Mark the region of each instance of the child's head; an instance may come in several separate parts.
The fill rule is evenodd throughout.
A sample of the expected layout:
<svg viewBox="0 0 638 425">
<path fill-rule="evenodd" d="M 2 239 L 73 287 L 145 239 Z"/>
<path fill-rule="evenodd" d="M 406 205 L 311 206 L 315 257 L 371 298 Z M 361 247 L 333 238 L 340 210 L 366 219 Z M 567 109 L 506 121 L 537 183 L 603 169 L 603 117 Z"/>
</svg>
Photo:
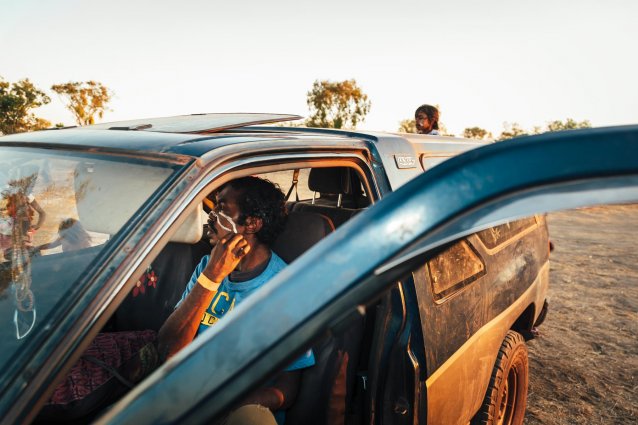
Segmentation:
<svg viewBox="0 0 638 425">
<path fill-rule="evenodd" d="M 67 218 L 60 223 L 58 232 L 63 251 L 70 251 L 91 247 L 91 239 L 89 235 L 78 220 L 71 218 Z"/>
</svg>

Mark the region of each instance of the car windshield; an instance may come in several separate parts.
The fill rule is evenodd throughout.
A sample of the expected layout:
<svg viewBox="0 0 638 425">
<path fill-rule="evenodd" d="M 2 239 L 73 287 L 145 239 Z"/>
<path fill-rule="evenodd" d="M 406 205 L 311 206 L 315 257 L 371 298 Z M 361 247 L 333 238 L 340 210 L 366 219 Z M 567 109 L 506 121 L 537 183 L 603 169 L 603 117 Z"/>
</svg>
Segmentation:
<svg viewBox="0 0 638 425">
<path fill-rule="evenodd" d="M 17 366 L 24 357 L 27 346 L 36 347 L 79 292 L 83 283 L 90 279 L 89 269 L 92 263 L 144 203 L 172 174 L 176 167 L 171 164 L 142 161 L 119 155 L 109 155 L 31 148 L 1 147 L 0 154 L 0 338 L 3 348 L 0 352 L 0 368 L 6 371 L 9 365 Z"/>
</svg>

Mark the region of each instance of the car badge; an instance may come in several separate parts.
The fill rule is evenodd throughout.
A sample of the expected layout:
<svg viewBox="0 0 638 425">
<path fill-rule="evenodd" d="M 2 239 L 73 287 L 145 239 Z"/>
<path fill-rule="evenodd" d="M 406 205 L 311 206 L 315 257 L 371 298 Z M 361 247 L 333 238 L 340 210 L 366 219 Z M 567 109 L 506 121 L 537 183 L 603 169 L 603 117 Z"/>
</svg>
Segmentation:
<svg viewBox="0 0 638 425">
<path fill-rule="evenodd" d="M 416 159 L 414 156 L 408 155 L 394 155 L 395 161 L 398 169 L 403 169 L 416 168 Z"/>
</svg>

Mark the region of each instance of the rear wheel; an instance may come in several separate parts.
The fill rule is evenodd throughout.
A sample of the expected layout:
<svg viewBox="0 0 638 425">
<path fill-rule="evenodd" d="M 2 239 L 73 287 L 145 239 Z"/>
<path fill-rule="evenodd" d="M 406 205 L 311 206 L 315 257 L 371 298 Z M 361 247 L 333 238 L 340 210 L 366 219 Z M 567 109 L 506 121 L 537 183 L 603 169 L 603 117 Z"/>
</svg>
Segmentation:
<svg viewBox="0 0 638 425">
<path fill-rule="evenodd" d="M 518 425 L 523 423 L 528 389 L 528 353 L 523 336 L 517 332 L 509 331 L 500 348 L 483 404 L 472 422 L 474 424 L 501 425 Z"/>
</svg>

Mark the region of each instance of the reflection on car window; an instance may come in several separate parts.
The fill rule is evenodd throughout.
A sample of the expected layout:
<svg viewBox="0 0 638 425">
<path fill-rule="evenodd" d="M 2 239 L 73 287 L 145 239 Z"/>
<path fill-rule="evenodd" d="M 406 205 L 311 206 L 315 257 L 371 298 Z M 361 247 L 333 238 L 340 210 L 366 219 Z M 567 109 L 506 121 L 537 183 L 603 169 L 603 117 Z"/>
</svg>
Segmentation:
<svg viewBox="0 0 638 425">
<path fill-rule="evenodd" d="M 73 299 L 72 294 L 84 276 L 83 272 L 106 246 L 109 239 L 113 237 L 158 187 L 174 172 L 162 164 L 147 165 L 121 157 L 111 157 L 104 155 L 75 155 L 69 152 L 60 153 L 50 150 L 15 148 L 0 149 L 0 338 L 3 342 L 3 348 L 0 352 L 0 367 L 4 370 L 17 359 L 22 358 L 20 348 L 24 342 L 43 336 L 55 316 L 64 309 L 65 303 Z"/>
</svg>

